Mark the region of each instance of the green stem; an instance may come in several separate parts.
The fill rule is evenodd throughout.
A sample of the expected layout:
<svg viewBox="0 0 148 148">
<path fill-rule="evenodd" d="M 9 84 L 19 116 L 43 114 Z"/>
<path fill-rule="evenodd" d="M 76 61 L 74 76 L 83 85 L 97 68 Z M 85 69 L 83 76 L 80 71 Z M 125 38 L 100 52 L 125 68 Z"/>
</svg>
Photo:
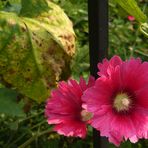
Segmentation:
<svg viewBox="0 0 148 148">
<path fill-rule="evenodd" d="M 42 112 L 37 113 L 34 115 L 32 115 L 24 119 L 19 120 L 19 123 L 23 122 L 30 119 L 40 115 L 41 114 L 45 113 L 44 112 L 44 110 L 40 111 Z"/>
<path fill-rule="evenodd" d="M 147 54 L 143 52 L 138 50 L 134 50 L 134 52 L 142 55 L 143 56 L 148 57 L 148 54 Z"/>
<path fill-rule="evenodd" d="M 12 145 L 9 145 L 9 147 L 13 146 L 13 145 L 23 138 L 27 133 L 26 131 L 24 134 L 20 135 L 20 137 L 19 137 L 14 141 L 10 144 Z M 43 124 L 47 122 L 48 121 L 44 120 L 42 121 L 30 128 L 30 130 L 32 130 L 37 127 L 42 125 Z"/>
<path fill-rule="evenodd" d="M 49 134 L 53 133 L 55 131 L 51 131 L 51 129 L 47 129 L 49 130 L 46 130 L 40 133 L 36 133 L 34 136 L 29 139 L 24 143 L 17 148 L 25 148 L 32 142 L 37 138 L 43 135 L 48 133 Z"/>
<path fill-rule="evenodd" d="M 42 121 L 32 127 L 31 130 L 45 123 L 47 123 L 47 121 L 45 120 Z"/>
<path fill-rule="evenodd" d="M 138 42 L 136 42 L 139 34 L 139 30 L 137 29 L 135 33 L 135 39 L 133 44 L 132 49 L 130 53 L 130 57 L 133 57 L 135 48 L 137 43 Z"/>
</svg>

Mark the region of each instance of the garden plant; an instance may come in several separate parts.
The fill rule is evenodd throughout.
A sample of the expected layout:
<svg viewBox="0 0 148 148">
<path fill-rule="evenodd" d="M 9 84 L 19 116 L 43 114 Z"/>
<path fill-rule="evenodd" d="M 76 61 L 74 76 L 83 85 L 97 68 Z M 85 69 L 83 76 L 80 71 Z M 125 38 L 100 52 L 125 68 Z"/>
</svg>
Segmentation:
<svg viewBox="0 0 148 148">
<path fill-rule="evenodd" d="M 94 128 L 101 137 L 106 137 L 108 148 L 148 148 L 148 49 L 148 21 L 147 17 L 148 11 L 148 0 L 108 0 L 108 6 L 109 10 L 108 15 L 108 33 L 109 39 L 108 56 L 97 63 L 97 78 L 90 74 L 89 35 L 88 4 L 88 0 L 0 0 L 0 147 L 5 148 L 94 148 L 93 141 L 94 141 L 93 132 Z"/>
</svg>

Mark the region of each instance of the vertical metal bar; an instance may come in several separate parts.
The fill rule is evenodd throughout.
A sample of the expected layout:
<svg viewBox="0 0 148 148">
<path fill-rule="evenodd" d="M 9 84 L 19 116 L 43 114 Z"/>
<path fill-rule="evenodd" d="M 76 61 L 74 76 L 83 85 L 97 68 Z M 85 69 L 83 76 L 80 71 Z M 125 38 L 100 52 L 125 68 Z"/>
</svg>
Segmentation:
<svg viewBox="0 0 148 148">
<path fill-rule="evenodd" d="M 107 57 L 108 41 L 108 0 L 88 0 L 88 9 L 89 27 L 89 45 L 90 51 L 89 49 L 90 59 L 90 73 L 96 78 L 98 77 L 97 72 L 98 72 L 97 65 L 100 60 L 101 62 L 103 58 Z M 101 138 L 99 132 L 94 129 L 93 130 L 93 140 L 94 148 L 106 148 L 108 147 L 108 143 L 106 138 L 102 137 Z"/>
</svg>

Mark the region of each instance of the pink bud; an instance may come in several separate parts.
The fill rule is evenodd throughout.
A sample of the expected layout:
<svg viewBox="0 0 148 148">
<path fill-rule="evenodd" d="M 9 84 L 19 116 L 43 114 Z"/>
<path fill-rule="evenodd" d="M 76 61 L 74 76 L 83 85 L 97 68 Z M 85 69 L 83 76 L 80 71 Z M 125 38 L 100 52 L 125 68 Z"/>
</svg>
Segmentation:
<svg viewBox="0 0 148 148">
<path fill-rule="evenodd" d="M 130 15 L 127 17 L 129 21 L 134 21 L 135 19 L 135 17 Z"/>
</svg>

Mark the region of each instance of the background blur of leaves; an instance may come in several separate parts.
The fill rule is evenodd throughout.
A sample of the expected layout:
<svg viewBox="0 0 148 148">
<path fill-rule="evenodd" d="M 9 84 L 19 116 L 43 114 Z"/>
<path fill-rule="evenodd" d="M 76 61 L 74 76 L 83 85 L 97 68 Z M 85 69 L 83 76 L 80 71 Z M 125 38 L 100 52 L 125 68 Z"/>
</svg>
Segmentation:
<svg viewBox="0 0 148 148">
<path fill-rule="evenodd" d="M 92 147 L 92 132 L 90 127 L 89 132 L 87 137 L 84 141 L 76 138 L 66 138 L 55 133 L 50 132 L 52 127 L 48 126 L 44 118 L 44 104 L 39 105 L 34 102 L 30 101 L 28 102 L 19 102 L 18 106 L 14 105 L 15 107 L 12 113 L 9 109 L 7 114 L 1 113 L 0 116 L 0 147 L 10 148 L 14 148 L 24 143 L 24 146 L 30 148 L 56 148 L 60 147 L 67 148 L 70 144 L 70 148 L 88 148 Z M 148 60 L 148 40 L 140 33 L 138 29 L 138 25 L 136 21 L 130 22 L 127 18 L 128 14 L 113 0 L 109 0 L 109 58 L 115 54 L 120 55 L 124 59 L 128 58 L 132 56 L 136 57 L 140 57 L 144 60 Z M 82 75 L 87 78 L 89 74 L 89 58 L 88 29 L 87 6 L 87 0 L 51 0 L 61 6 L 72 21 L 75 31 L 77 40 L 76 44 L 77 48 L 77 52 L 71 66 L 72 72 L 72 77 L 79 79 L 79 76 Z M 6 9 L 12 11 L 16 12 L 20 10 L 20 5 L 17 3 L 21 0 L 0 0 L 0 10 Z M 120 148 L 132 148 L 130 147 L 144 148 L 148 147 L 148 142 L 142 141 L 137 144 L 132 144 L 128 142 L 122 144 Z M 143 12 L 148 15 L 148 8 L 147 10 L 148 0 L 137 0 L 138 4 Z M 21 108 L 25 104 L 23 109 L 27 114 L 22 113 Z M 12 98 L 17 96 L 16 92 L 13 92 Z M 15 6 L 15 10 L 11 10 L 11 5 Z M 9 92 L 6 88 L 8 98 L 10 97 Z M 40 132 L 40 135 L 36 137 L 34 136 Z M 0 97 L 4 96 L 6 94 L 2 94 Z M 114 146 L 110 145 L 111 148 L 114 148 Z M 1 89 L 6 89 L 0 86 Z"/>
<path fill-rule="evenodd" d="M 128 14 L 114 1 L 116 0 L 109 0 L 109 47 L 108 51 L 109 53 L 109 57 L 112 57 L 114 54 L 119 55 L 124 59 L 126 59 L 132 56 L 136 57 L 140 57 L 144 60 L 148 60 L 148 41 L 146 37 L 140 33 L 138 29 L 138 25 L 136 21 L 130 22 L 127 18 Z M 78 79 L 79 75 L 83 75 L 86 79 L 87 78 L 89 71 L 89 57 L 88 52 L 89 54 L 88 48 L 89 50 L 88 39 L 88 28 L 87 7 L 87 0 L 78 0 L 80 1 L 72 0 L 52 0 L 55 2 L 59 4 L 65 11 L 73 22 L 74 23 L 74 27 L 77 37 L 77 53 L 73 62 L 72 67 L 73 77 Z M 148 14 L 148 10 L 147 8 L 148 4 L 148 0 L 137 0 L 138 5 L 145 14 Z"/>
</svg>

